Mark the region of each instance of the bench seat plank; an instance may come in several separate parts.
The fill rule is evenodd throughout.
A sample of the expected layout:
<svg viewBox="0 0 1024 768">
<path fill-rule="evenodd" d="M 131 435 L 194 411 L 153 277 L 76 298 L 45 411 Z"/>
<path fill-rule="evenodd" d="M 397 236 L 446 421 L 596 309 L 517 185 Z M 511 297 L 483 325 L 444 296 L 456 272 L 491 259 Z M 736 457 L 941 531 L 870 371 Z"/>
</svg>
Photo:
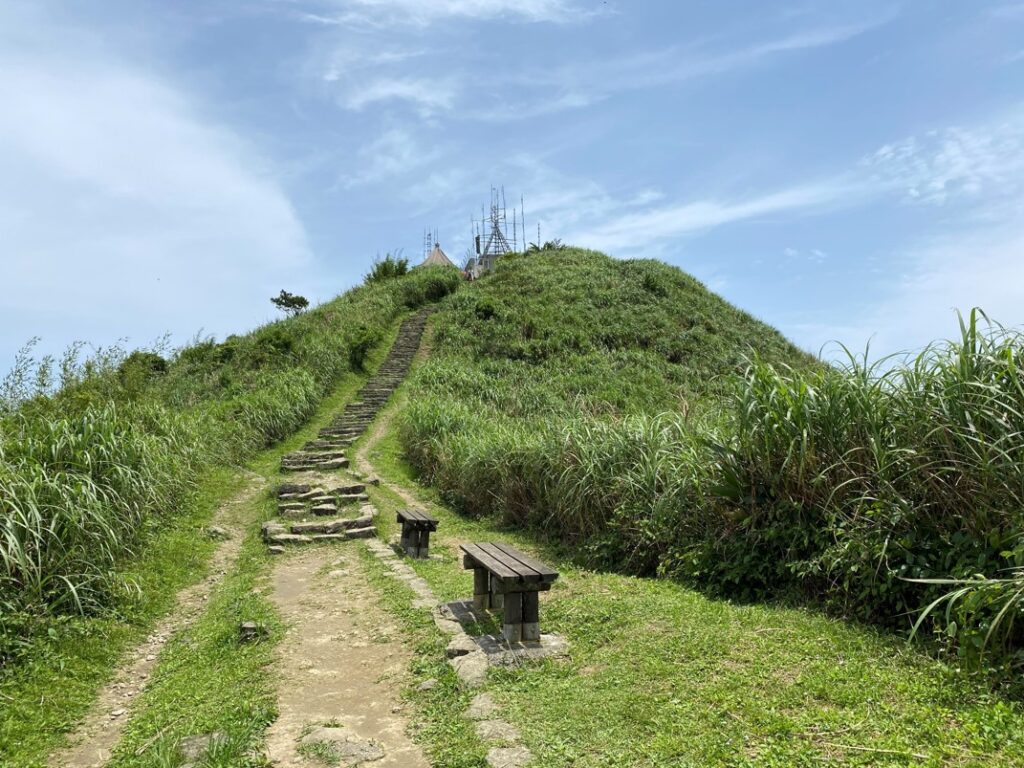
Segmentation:
<svg viewBox="0 0 1024 768">
<path fill-rule="evenodd" d="M 513 591 L 515 584 L 529 590 L 539 589 L 543 590 L 558 577 L 557 571 L 507 545 L 488 543 L 461 545 L 466 557 L 465 567 L 484 567 L 498 580 L 504 582 L 502 591 Z"/>
<path fill-rule="evenodd" d="M 460 547 L 465 554 L 464 567 L 470 568 L 478 565 L 490 571 L 492 575 L 500 579 L 517 580 L 519 575 L 502 562 L 476 544 L 465 544 Z"/>
<path fill-rule="evenodd" d="M 517 575 L 517 581 L 524 582 L 533 582 L 542 580 L 540 574 L 532 568 L 526 565 L 516 558 L 511 556 L 497 545 L 490 543 L 484 543 L 479 545 L 481 549 L 514 573 Z"/>
<path fill-rule="evenodd" d="M 504 552 L 508 557 L 516 560 L 531 569 L 539 575 L 541 580 L 550 581 L 556 580 L 559 574 L 549 566 L 535 559 L 508 545 L 497 543 L 493 546 Z"/>
<path fill-rule="evenodd" d="M 420 510 L 406 509 L 398 510 L 396 518 L 398 522 L 404 525 L 409 524 L 417 528 L 426 528 L 432 531 L 436 530 L 439 522 L 439 520 Z"/>
</svg>

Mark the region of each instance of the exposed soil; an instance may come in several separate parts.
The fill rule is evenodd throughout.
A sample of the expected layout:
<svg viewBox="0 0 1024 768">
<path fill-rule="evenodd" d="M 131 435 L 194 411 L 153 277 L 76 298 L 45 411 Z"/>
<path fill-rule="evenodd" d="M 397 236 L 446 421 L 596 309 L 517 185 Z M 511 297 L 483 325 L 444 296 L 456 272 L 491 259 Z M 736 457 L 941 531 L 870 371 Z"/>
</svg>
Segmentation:
<svg viewBox="0 0 1024 768">
<path fill-rule="evenodd" d="M 155 627 L 143 643 L 133 649 L 117 670 L 112 680 L 102 689 L 88 714 L 69 738 L 67 745 L 51 755 L 49 764 L 55 768 L 99 768 L 109 760 L 127 721 L 130 707 L 145 687 L 161 650 L 170 638 L 196 620 L 205 608 L 211 593 L 237 560 L 245 533 L 235 512 L 249 503 L 265 488 L 265 479 L 249 472 L 249 485 L 217 510 L 210 524 L 226 531 L 228 537 L 223 539 L 212 556 L 208 575 L 201 581 L 179 592 L 175 606 Z"/>
<path fill-rule="evenodd" d="M 400 630 L 380 606 L 380 596 L 369 582 L 354 543 L 342 546 L 327 545 L 287 553 L 276 565 L 273 575 L 273 602 L 290 629 L 279 647 L 279 716 L 267 733 L 267 754 L 274 766 L 322 766 L 317 757 L 300 748 L 300 740 L 322 725 L 341 730 L 352 757 L 340 757 L 340 764 L 427 768 L 429 763 L 407 734 L 408 723 L 396 692 L 401 689 L 412 653 L 399 641 Z"/>
</svg>

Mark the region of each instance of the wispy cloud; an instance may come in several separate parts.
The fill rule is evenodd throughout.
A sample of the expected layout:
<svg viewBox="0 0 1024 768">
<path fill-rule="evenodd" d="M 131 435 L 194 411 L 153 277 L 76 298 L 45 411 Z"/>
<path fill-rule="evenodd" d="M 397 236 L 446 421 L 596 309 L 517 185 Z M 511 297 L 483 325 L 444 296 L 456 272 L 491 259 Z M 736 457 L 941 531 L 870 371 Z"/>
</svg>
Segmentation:
<svg viewBox="0 0 1024 768">
<path fill-rule="evenodd" d="M 357 171 L 341 178 L 343 186 L 350 188 L 371 184 L 377 184 L 392 178 L 409 175 L 438 160 L 442 153 L 437 148 L 424 146 L 409 130 L 402 128 L 395 128 L 387 131 L 378 138 L 360 150 L 358 154 L 362 167 Z"/>
<path fill-rule="evenodd" d="M 889 258 L 890 271 L 896 272 L 877 302 L 865 305 L 861 312 L 850 314 L 843 323 L 799 322 L 790 325 L 799 344 L 814 351 L 822 350 L 827 359 L 841 359 L 845 353 L 834 342 L 840 342 L 859 354 L 870 344 L 872 358 L 906 352 L 913 353 L 938 338 L 951 338 L 957 335 L 956 313 L 966 314 L 974 307 L 981 307 L 993 321 L 1024 328 L 1019 286 L 1024 285 L 1024 260 L 1016 257 L 1024 251 L 1024 226 L 1005 225 L 997 228 L 967 228 L 921 242 L 907 250 L 892 253 Z"/>
<path fill-rule="evenodd" d="M 496 19 L 559 23 L 582 21 L 608 12 L 602 8 L 589 8 L 567 0 L 322 0 L 318 3 L 310 3 L 295 13 L 298 19 L 322 25 L 380 28 L 401 25 L 424 26 L 447 19 L 460 18 L 480 21 Z"/>
<path fill-rule="evenodd" d="M 459 88 L 454 79 L 437 79 L 393 77 L 376 79 L 351 85 L 343 97 L 344 103 L 347 108 L 358 111 L 375 104 L 396 101 L 410 103 L 425 117 L 453 108 Z"/>
<path fill-rule="evenodd" d="M 889 21 L 893 16 L 889 15 L 868 22 L 811 29 L 780 37 L 741 44 L 726 50 L 694 50 L 674 48 L 575 62 L 561 66 L 532 69 L 509 84 L 529 89 L 530 98 L 511 104 L 496 104 L 476 111 L 473 115 L 481 119 L 500 121 L 532 118 L 546 114 L 591 106 L 620 93 L 667 86 L 752 68 L 787 54 L 824 48 L 846 42 Z"/>
<path fill-rule="evenodd" d="M 131 330 L 138 341 L 148 341 L 167 329 L 190 334 L 201 326 L 220 329 L 265 318 L 264 295 L 309 258 L 305 232 L 290 202 L 253 147 L 232 131 L 202 118 L 196 106 L 172 86 L 143 69 L 100 52 L 65 31 L 52 19 L 35 10 L 17 14 L 16 24 L 0 10 L 0 29 L 18 29 L 19 44 L 6 47 L 0 30 L 0 119 L 0 228 L 3 232 L 4 290 L 0 296 L 1 339 L 6 351 L 30 334 L 16 318 L 33 311 L 33 333 L 42 333 L 52 345 L 66 342 L 68 331 L 102 343 Z M 40 298 L 53 307 L 51 314 L 39 310 Z M 53 312 L 75 318 L 56 322 Z"/>
<path fill-rule="evenodd" d="M 1019 191 L 1024 170 L 1024 116 L 1015 115 L 1010 118 L 971 128 L 954 127 L 929 132 L 919 137 L 912 137 L 884 146 L 864 160 L 864 166 L 879 182 L 893 185 L 903 191 L 907 200 L 921 203 L 942 205 L 953 199 Z"/>
<path fill-rule="evenodd" d="M 1015 20 L 1024 20 L 1024 3 L 1016 2 L 1010 2 L 1008 3 L 1001 3 L 996 5 L 988 10 L 988 15 L 993 18 L 1000 21 Z"/>
<path fill-rule="evenodd" d="M 726 193 L 697 200 L 666 201 L 657 195 L 650 199 L 618 198 L 598 186 L 533 168 L 533 188 L 547 190 L 533 206 L 558 228 L 558 235 L 572 242 L 623 254 L 675 239 L 690 237 L 733 224 L 783 216 L 800 216 L 853 208 L 896 198 L 931 205 L 951 204 L 954 200 L 964 204 L 958 210 L 964 217 L 998 222 L 1012 220 L 1017 200 L 1024 200 L 1024 117 L 1015 114 L 967 128 L 949 128 L 887 144 L 850 168 L 826 178 L 745 196 Z M 823 249 L 790 250 L 792 255 L 820 263 L 827 257 Z"/>
<path fill-rule="evenodd" d="M 754 197 L 735 200 L 713 199 L 658 206 L 641 211 L 628 213 L 566 235 L 571 241 L 613 251 L 637 248 L 657 241 L 691 235 L 738 222 L 778 215 L 820 210 L 839 203 L 848 204 L 853 197 L 863 194 L 864 190 L 854 184 L 839 180 L 831 182 L 795 187 Z"/>
</svg>

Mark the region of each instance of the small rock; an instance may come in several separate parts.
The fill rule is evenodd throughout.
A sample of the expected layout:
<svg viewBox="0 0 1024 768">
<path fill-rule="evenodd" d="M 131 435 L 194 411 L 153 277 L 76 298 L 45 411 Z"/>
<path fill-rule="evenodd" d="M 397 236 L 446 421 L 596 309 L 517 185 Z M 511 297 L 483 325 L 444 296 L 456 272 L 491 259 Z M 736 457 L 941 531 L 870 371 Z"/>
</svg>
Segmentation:
<svg viewBox="0 0 1024 768">
<path fill-rule="evenodd" d="M 323 744 L 327 745 L 333 757 L 339 760 L 343 765 L 354 766 L 383 759 L 384 753 L 382 748 L 377 742 L 370 740 L 362 740 L 350 735 L 344 728 L 317 726 L 300 740 L 300 744 L 305 745 Z"/>
<path fill-rule="evenodd" d="M 450 662 L 462 682 L 470 688 L 480 687 L 486 678 L 489 662 L 486 654 L 481 651 L 475 652 L 453 658 Z"/>
<path fill-rule="evenodd" d="M 459 656 L 463 656 L 474 652 L 480 650 L 479 647 L 473 639 L 464 633 L 461 633 L 453 638 L 449 643 L 446 649 L 446 655 L 451 659 Z"/>
<path fill-rule="evenodd" d="M 376 486 L 380 486 L 381 480 L 377 475 L 372 475 L 367 478 L 365 482 L 370 485 Z"/>
<path fill-rule="evenodd" d="M 226 734 L 219 731 L 209 733 L 194 735 L 182 739 L 179 744 L 179 749 L 186 762 L 196 762 L 200 761 L 214 744 L 218 744 L 226 742 L 227 738 Z"/>
<path fill-rule="evenodd" d="M 487 765 L 491 768 L 520 768 L 528 763 L 532 756 L 529 750 L 521 746 L 505 747 L 491 749 L 486 756 Z"/>
<path fill-rule="evenodd" d="M 438 682 L 436 678 L 432 678 L 425 681 L 418 686 L 417 686 L 416 690 L 420 692 L 426 692 L 432 690 L 437 686 Z"/>
<path fill-rule="evenodd" d="M 520 733 L 516 727 L 504 721 L 498 720 L 485 720 L 477 722 L 476 727 L 477 735 L 484 742 L 511 743 L 517 742 L 520 738 Z"/>
<path fill-rule="evenodd" d="M 251 621 L 240 623 L 239 630 L 239 639 L 241 643 L 246 643 L 253 642 L 267 636 L 267 630 L 264 626 Z"/>
<path fill-rule="evenodd" d="M 210 538 L 222 540 L 230 539 L 231 535 L 229 531 L 221 526 L 212 525 L 206 528 L 206 533 Z"/>
<path fill-rule="evenodd" d="M 465 717 L 471 720 L 486 720 L 490 718 L 498 711 L 498 707 L 489 693 L 484 692 L 475 696 L 465 714 Z"/>
<path fill-rule="evenodd" d="M 126 710 L 122 708 L 113 710 L 110 714 L 110 719 L 116 719 L 126 714 Z"/>
<path fill-rule="evenodd" d="M 278 545 L 272 545 L 268 547 L 268 552 L 273 555 L 279 555 L 284 554 L 285 550 L 284 546 Z"/>
</svg>

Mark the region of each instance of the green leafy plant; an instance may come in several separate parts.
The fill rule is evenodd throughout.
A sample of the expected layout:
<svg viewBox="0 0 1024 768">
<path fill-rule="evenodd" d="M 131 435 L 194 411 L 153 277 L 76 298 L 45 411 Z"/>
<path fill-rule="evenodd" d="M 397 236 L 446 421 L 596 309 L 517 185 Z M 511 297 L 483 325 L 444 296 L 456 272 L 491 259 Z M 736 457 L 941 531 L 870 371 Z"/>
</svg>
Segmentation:
<svg viewBox="0 0 1024 768">
<path fill-rule="evenodd" d="M 409 261 L 398 252 L 394 255 L 388 253 L 382 260 L 379 256 L 374 259 L 370 272 L 363 278 L 367 284 L 390 280 L 406 275 L 409 271 Z"/>
<path fill-rule="evenodd" d="M 301 313 L 307 309 L 309 305 L 309 301 L 304 297 L 300 295 L 294 294 L 282 289 L 277 297 L 272 297 L 270 300 L 276 307 L 290 316 L 295 316 Z"/>
</svg>

